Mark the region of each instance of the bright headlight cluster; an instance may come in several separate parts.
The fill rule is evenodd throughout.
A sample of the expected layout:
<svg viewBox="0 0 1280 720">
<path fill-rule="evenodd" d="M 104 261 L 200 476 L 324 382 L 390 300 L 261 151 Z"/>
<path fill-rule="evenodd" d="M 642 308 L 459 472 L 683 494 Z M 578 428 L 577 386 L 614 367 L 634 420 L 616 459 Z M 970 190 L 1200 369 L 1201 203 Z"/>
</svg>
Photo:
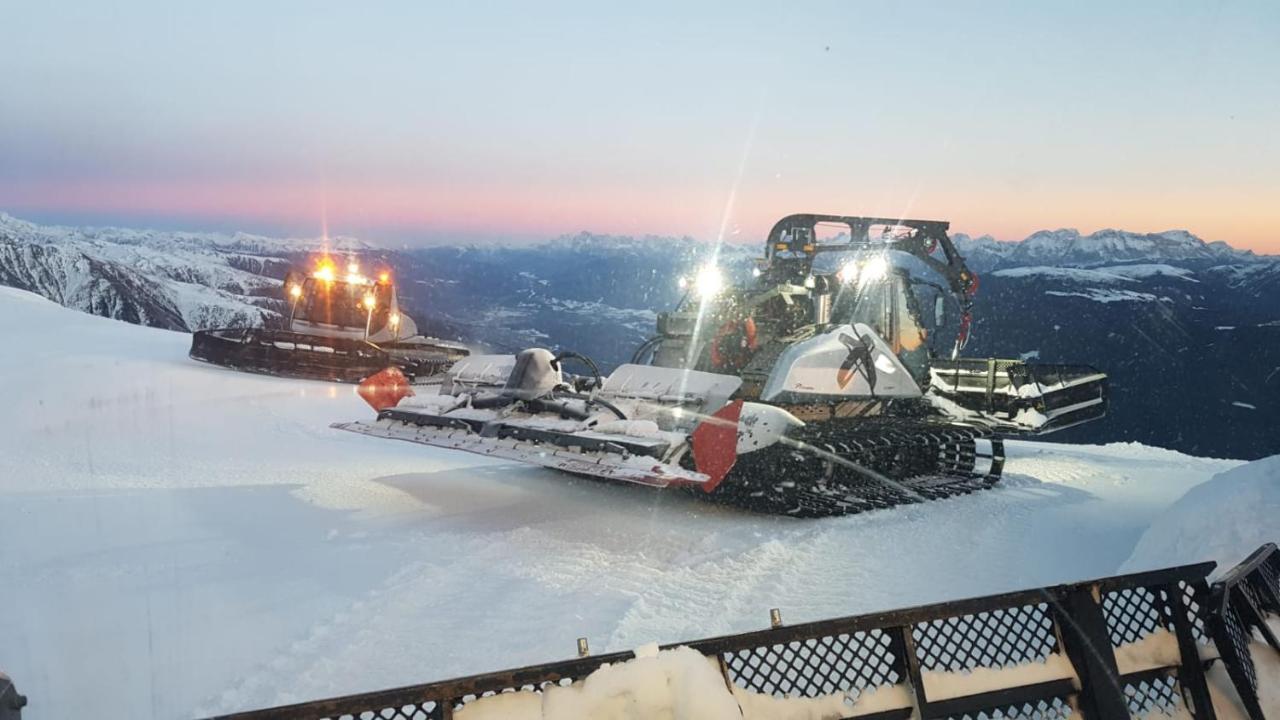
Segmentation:
<svg viewBox="0 0 1280 720">
<path fill-rule="evenodd" d="M 888 273 L 889 269 L 888 261 L 882 256 L 877 256 L 864 261 L 850 260 L 843 265 L 837 274 L 838 279 L 845 284 L 858 283 L 864 285 L 876 282 L 883 279 Z"/>
<path fill-rule="evenodd" d="M 837 276 L 840 282 L 846 284 L 850 284 L 857 280 L 859 273 L 859 263 L 853 260 L 849 260 L 838 271 Z"/>
<path fill-rule="evenodd" d="M 321 263 L 313 274 L 315 278 L 325 282 L 330 283 L 335 280 L 335 272 L 334 267 L 331 262 L 326 262 Z"/>
<path fill-rule="evenodd" d="M 867 261 L 862 268 L 860 277 L 860 281 L 864 283 L 874 282 L 882 279 L 887 275 L 889 268 L 887 260 L 881 256 L 877 256 Z"/>
<path fill-rule="evenodd" d="M 724 281 L 721 271 L 713 264 L 708 264 L 701 267 L 694 278 L 694 288 L 700 299 L 705 301 L 713 298 L 723 289 Z"/>
</svg>

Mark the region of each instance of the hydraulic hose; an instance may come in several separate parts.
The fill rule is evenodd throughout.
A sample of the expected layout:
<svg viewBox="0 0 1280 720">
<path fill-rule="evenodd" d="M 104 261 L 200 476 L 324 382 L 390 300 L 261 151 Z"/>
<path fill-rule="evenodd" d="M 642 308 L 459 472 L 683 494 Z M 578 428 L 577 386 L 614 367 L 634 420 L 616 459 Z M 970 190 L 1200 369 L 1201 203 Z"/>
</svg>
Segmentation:
<svg viewBox="0 0 1280 720">
<path fill-rule="evenodd" d="M 597 365 L 589 357 L 573 351 L 562 351 L 555 356 L 551 362 L 553 368 L 559 370 L 562 360 L 569 358 L 577 359 L 587 365 L 593 374 L 594 383 L 594 387 L 598 388 L 603 386 L 603 380 Z"/>
</svg>

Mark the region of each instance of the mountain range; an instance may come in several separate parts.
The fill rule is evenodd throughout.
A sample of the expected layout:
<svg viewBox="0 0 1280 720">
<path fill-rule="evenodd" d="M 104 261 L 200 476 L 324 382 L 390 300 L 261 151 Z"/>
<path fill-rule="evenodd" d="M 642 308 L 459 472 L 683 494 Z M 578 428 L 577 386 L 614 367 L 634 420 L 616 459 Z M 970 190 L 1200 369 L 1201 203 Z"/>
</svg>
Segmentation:
<svg viewBox="0 0 1280 720">
<path fill-rule="evenodd" d="M 675 306 L 682 294 L 677 279 L 711 257 L 715 248 L 689 238 L 608 236 L 582 233 L 534 245 L 441 246 L 391 251 L 356 239 L 275 239 L 255 235 L 57 227 L 34 224 L 0 213 L 0 283 L 36 292 L 69 307 L 130 322 L 183 331 L 209 327 L 280 323 L 280 282 L 288 268 L 323 248 L 393 267 L 402 303 L 425 332 L 502 352 L 535 345 L 578 350 L 609 367 L 628 360 L 633 350 L 652 333 L 657 312 Z M 968 355 L 1018 357 L 1047 362 L 1088 363 L 1111 376 L 1112 402 L 1109 418 L 1053 436 L 1070 441 L 1139 441 L 1203 455 L 1250 458 L 1279 453 L 1280 449 L 1280 259 L 1209 242 L 1181 229 L 1151 234 L 1107 229 L 1090 234 L 1065 229 L 1038 232 L 1017 243 L 957 234 L 952 239 L 981 279 Z M 757 246 L 726 245 L 718 251 L 718 262 L 737 276 L 748 272 Z"/>
</svg>

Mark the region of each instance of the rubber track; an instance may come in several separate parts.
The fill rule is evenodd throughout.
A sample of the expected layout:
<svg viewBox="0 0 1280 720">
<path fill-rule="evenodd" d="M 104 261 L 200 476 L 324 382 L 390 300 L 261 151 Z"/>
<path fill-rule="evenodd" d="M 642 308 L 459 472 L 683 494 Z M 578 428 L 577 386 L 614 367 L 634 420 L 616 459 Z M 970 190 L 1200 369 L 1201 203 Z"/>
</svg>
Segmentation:
<svg viewBox="0 0 1280 720">
<path fill-rule="evenodd" d="M 1003 441 L 982 429 L 916 419 L 871 418 L 845 419 L 811 424 L 792 437 L 797 443 L 779 444 L 740 457 L 731 472 L 710 496 L 716 500 L 762 512 L 807 517 L 844 515 L 961 495 L 984 489 L 998 482 L 1003 468 Z M 978 455 L 978 441 L 990 450 Z"/>
</svg>

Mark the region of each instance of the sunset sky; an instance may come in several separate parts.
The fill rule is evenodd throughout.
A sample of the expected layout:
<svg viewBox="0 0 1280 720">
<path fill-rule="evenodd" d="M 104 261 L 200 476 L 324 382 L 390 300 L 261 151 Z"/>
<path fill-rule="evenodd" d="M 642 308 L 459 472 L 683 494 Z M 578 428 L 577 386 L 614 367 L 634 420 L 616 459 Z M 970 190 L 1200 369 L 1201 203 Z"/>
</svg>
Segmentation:
<svg viewBox="0 0 1280 720">
<path fill-rule="evenodd" d="M 1280 253 L 1280 2 L 1028 2 L 636 3 L 220 2 L 22 3 L 6 0 L 0 72 L 0 210 L 37 221 L 316 235 L 323 230 L 394 243 L 538 239 L 569 232 L 682 234 L 756 241 L 781 214 L 823 212 L 950 219 L 955 230 L 1015 240 L 1041 228 L 1160 230 L 1180 228 L 1257 251 Z"/>
</svg>

